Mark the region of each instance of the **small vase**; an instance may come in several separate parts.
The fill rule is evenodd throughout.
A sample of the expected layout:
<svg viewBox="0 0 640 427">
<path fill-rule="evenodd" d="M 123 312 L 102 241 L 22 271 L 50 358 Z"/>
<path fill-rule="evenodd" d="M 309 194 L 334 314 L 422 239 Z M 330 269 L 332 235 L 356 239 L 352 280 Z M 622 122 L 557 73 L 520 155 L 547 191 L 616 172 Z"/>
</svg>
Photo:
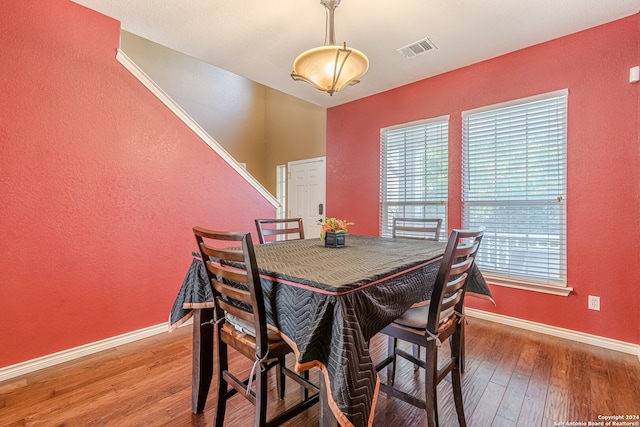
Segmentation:
<svg viewBox="0 0 640 427">
<path fill-rule="evenodd" d="M 344 232 L 326 232 L 325 238 L 324 243 L 325 241 L 325 247 L 337 248 L 341 248 L 345 247 L 346 233 Z"/>
</svg>

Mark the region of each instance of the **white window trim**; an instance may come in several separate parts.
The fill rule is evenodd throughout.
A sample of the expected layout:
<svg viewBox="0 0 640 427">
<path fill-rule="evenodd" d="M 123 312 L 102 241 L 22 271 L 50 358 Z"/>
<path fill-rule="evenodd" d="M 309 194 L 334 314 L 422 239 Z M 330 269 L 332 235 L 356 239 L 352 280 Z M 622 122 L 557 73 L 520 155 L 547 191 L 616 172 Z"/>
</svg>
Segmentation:
<svg viewBox="0 0 640 427">
<path fill-rule="evenodd" d="M 528 97 L 521 98 L 507 101 L 490 105 L 484 106 L 469 110 L 464 111 L 461 113 L 463 118 L 469 115 L 491 110 L 504 108 L 506 107 L 533 102 L 559 96 L 568 96 L 569 92 L 568 89 L 560 89 L 562 90 L 553 91 Z"/>
<path fill-rule="evenodd" d="M 450 116 L 448 115 L 442 115 L 440 116 L 426 119 L 422 119 L 404 123 L 382 128 L 380 130 L 381 134 L 385 132 L 391 131 L 397 129 L 405 128 L 414 126 L 436 122 L 446 121 L 449 122 Z"/>
<path fill-rule="evenodd" d="M 483 276 L 489 284 L 499 286 L 523 290 L 539 292 L 560 296 L 568 296 L 573 291 L 572 287 L 546 284 L 532 281 L 528 281 L 518 278 L 509 278 L 489 273 L 482 272 Z"/>
</svg>

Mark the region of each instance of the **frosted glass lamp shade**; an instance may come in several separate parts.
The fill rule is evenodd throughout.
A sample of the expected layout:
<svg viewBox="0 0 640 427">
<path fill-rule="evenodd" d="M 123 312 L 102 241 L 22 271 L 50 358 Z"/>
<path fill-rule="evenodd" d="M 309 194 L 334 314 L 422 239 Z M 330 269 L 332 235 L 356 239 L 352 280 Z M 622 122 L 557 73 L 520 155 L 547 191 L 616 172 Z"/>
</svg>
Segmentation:
<svg viewBox="0 0 640 427">
<path fill-rule="evenodd" d="M 361 76 L 365 74 L 369 66 L 368 58 L 361 52 L 352 48 L 346 48 L 346 42 L 343 46 L 327 45 L 311 49 L 300 54 L 294 62 L 292 76 L 294 80 L 306 81 L 318 89 L 332 94 L 343 89 L 347 86 L 357 84 Z"/>
</svg>

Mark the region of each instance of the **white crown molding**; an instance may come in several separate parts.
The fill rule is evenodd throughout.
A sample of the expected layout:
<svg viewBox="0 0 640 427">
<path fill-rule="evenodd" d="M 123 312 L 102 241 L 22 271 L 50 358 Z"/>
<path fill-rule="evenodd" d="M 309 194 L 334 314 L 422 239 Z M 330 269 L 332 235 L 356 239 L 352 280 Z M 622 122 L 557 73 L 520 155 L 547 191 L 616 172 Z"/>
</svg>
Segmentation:
<svg viewBox="0 0 640 427">
<path fill-rule="evenodd" d="M 264 197 L 275 207 L 279 207 L 279 203 L 276 198 L 237 161 L 210 135 L 193 119 L 164 91 L 134 62 L 121 50 L 117 49 L 116 59 L 146 87 L 200 138 L 231 166 Z"/>
<path fill-rule="evenodd" d="M 636 355 L 640 362 L 640 345 L 621 341 L 557 327 L 488 312 L 471 308 L 465 308 L 465 314 L 469 316 L 540 333 L 570 340 L 600 347 L 615 351 Z"/>
</svg>

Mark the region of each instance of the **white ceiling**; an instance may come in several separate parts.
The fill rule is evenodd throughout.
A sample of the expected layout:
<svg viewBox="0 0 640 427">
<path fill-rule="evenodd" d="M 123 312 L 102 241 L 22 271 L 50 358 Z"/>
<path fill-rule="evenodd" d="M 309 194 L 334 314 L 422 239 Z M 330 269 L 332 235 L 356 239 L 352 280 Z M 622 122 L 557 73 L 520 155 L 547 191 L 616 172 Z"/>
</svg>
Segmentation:
<svg viewBox="0 0 640 427">
<path fill-rule="evenodd" d="M 326 108 L 348 102 L 481 61 L 634 14 L 640 12 L 640 0 L 342 0 L 335 13 L 336 41 L 358 49 L 366 54 L 370 61 L 370 69 L 361 79 L 361 83 L 330 96 L 306 83 L 293 81 L 290 76 L 294 59 L 303 51 L 324 44 L 325 24 L 325 7 L 315 0 L 73 0 L 78 3 L 119 20 L 125 30 L 262 84 Z M 427 37 L 438 49 L 407 60 L 396 50 Z"/>
</svg>

